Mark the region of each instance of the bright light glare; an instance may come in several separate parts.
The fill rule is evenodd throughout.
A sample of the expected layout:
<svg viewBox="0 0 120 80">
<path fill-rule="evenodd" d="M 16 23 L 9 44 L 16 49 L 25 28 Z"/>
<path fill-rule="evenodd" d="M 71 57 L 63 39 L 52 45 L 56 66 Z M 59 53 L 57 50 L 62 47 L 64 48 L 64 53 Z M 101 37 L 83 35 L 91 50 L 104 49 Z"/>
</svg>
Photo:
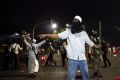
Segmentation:
<svg viewBox="0 0 120 80">
<path fill-rule="evenodd" d="M 65 25 L 68 27 L 71 25 L 67 24 Z"/>
<path fill-rule="evenodd" d="M 56 29 L 57 28 L 57 24 L 55 23 L 53 23 L 52 26 L 53 29 Z"/>
<path fill-rule="evenodd" d="M 18 33 L 14 33 L 15 36 L 19 36 L 19 34 Z"/>
</svg>

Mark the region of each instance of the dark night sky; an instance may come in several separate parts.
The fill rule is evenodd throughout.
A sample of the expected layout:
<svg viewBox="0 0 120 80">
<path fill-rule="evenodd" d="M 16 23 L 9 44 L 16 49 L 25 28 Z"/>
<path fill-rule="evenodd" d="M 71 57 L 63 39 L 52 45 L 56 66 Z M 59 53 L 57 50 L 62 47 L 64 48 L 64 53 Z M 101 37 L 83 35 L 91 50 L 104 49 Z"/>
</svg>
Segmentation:
<svg viewBox="0 0 120 80">
<path fill-rule="evenodd" d="M 114 43 L 120 44 L 120 31 L 115 28 L 117 26 L 119 29 L 120 27 L 120 4 L 119 6 L 120 1 L 114 0 L 47 0 L 49 1 L 43 0 L 5 0 L 1 1 L 1 17 L 1 21 L 0 26 L 4 29 L 0 29 L 0 33 L 3 34 L 10 34 L 16 32 L 20 33 L 22 29 L 23 30 L 24 29 L 29 32 L 32 33 L 33 26 L 38 23 L 45 21 L 50 21 L 51 18 L 58 23 L 59 26 L 63 26 L 67 23 L 71 23 L 71 22 L 73 18 L 76 14 L 80 15 L 83 19 L 83 23 L 84 22 L 86 26 L 88 31 L 91 29 L 98 29 L 98 22 L 101 21 L 102 23 L 102 37 L 106 38 L 105 39 Z M 51 29 L 47 26 L 47 22 L 45 25 L 39 25 L 39 27 L 36 32 L 39 30 L 39 33 L 44 33 L 50 30 Z"/>
</svg>

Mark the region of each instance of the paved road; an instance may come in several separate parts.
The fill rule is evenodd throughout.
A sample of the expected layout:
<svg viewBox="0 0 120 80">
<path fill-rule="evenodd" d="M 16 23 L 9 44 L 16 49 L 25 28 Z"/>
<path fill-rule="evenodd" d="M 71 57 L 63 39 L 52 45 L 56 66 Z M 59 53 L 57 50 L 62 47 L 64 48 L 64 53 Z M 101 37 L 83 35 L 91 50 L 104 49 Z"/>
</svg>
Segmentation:
<svg viewBox="0 0 120 80">
<path fill-rule="evenodd" d="M 58 63 L 57 66 L 49 66 L 45 67 L 41 65 L 40 64 L 40 68 L 39 73 L 38 73 L 36 78 L 29 78 L 27 75 L 27 66 L 26 68 L 25 64 L 23 64 L 21 65 L 21 69 L 19 70 L 12 70 L 14 71 L 8 70 L 0 71 L 0 80 L 67 80 L 67 69 L 66 67 L 62 67 L 61 64 L 61 62 L 59 61 L 56 62 Z M 98 79 L 101 80 L 115 80 L 116 77 L 120 76 L 120 55 L 119 53 L 116 57 L 112 55 L 110 55 L 110 59 L 112 63 L 112 65 L 110 67 L 106 68 L 100 68 L 100 73 L 102 74 L 103 78 Z M 89 70 L 90 76 L 92 75 L 93 71 L 93 65 L 91 64 L 89 64 Z M 78 71 L 76 78 L 76 80 L 82 80 L 79 72 Z M 90 78 L 90 80 L 97 80 L 97 78 Z M 102 66 L 102 63 L 101 64 Z"/>
</svg>

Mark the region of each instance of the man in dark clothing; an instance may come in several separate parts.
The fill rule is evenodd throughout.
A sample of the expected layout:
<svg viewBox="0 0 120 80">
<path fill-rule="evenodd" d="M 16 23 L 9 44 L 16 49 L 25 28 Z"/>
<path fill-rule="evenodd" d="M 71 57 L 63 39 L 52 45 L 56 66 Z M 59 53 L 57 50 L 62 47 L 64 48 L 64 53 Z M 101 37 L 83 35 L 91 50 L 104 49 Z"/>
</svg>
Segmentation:
<svg viewBox="0 0 120 80">
<path fill-rule="evenodd" d="M 102 67 L 107 67 L 107 62 L 110 67 L 111 65 L 111 63 L 107 56 L 108 54 L 108 47 L 106 42 L 104 41 L 102 41 L 102 46 L 101 50 L 103 51 L 102 58 L 103 56 L 104 66 Z"/>
<path fill-rule="evenodd" d="M 61 47 L 60 45 L 60 50 L 62 63 L 63 68 L 65 65 L 65 59 L 67 59 L 67 53 L 65 48 L 64 47 L 64 43 L 65 43 L 64 41 Z"/>
<path fill-rule="evenodd" d="M 56 63 L 54 59 L 53 58 L 55 50 L 50 42 L 50 49 L 48 57 L 45 65 L 47 66 L 49 62 L 51 63 L 55 63 L 54 64 L 56 67 Z"/>
</svg>

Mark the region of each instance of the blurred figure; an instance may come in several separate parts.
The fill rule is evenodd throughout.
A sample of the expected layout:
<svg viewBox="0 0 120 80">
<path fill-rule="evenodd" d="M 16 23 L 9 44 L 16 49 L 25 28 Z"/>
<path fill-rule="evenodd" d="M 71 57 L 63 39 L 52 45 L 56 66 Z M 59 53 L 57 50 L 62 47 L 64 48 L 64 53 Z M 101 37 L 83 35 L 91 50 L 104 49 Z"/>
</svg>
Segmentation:
<svg viewBox="0 0 120 80">
<path fill-rule="evenodd" d="M 39 64 L 36 56 L 38 52 L 40 46 L 44 44 L 46 41 L 45 40 L 40 42 L 41 43 L 36 43 L 36 40 L 35 39 L 31 40 L 31 43 L 30 41 L 30 37 L 28 36 L 23 36 L 24 40 L 24 42 L 26 45 L 28 49 L 28 54 L 29 52 L 28 57 L 28 67 L 29 77 L 36 77 L 35 72 L 38 72 L 39 68 Z M 26 40 L 29 39 L 29 42 Z"/>
<path fill-rule="evenodd" d="M 65 43 L 66 45 L 66 42 L 63 42 L 63 43 L 60 47 L 61 58 L 62 62 L 62 66 L 65 67 L 65 61 L 67 58 L 67 54 L 66 50 L 64 46 Z"/>
<path fill-rule="evenodd" d="M 93 78 L 100 76 L 98 77 L 102 77 L 102 76 L 99 71 L 100 65 L 100 59 L 101 61 L 100 57 L 101 53 L 100 55 L 100 49 L 93 47 L 91 50 L 91 51 L 93 55 L 93 60 L 94 64 L 93 65 L 94 67 Z M 90 38 L 95 44 L 99 45 L 100 41 L 100 39 L 97 32 L 98 31 L 92 30 L 92 33 Z"/>
<path fill-rule="evenodd" d="M 16 39 L 12 42 L 14 43 L 10 46 L 9 50 L 11 55 L 11 61 L 12 69 L 18 69 L 19 67 L 19 50 L 22 50 L 24 48 L 21 48 L 19 44 L 17 39 Z"/>
<path fill-rule="evenodd" d="M 48 54 L 48 57 L 45 65 L 47 66 L 49 62 L 50 63 L 51 63 L 55 65 L 56 67 L 56 63 L 53 57 L 54 57 L 55 50 L 52 45 L 52 43 L 48 43 L 50 44 L 50 48 L 49 46 L 50 50 Z"/>
<path fill-rule="evenodd" d="M 111 63 L 108 57 L 108 46 L 106 41 L 102 41 L 102 46 L 101 50 L 103 51 L 102 58 L 103 56 L 104 66 L 102 67 L 106 68 L 107 66 L 111 66 Z"/>
<path fill-rule="evenodd" d="M 23 52 L 24 54 L 23 53 L 22 59 L 26 64 L 27 68 L 28 66 L 28 60 L 29 50 L 29 46 L 28 48 L 24 42 L 24 39 L 22 39 Z M 22 38 L 26 36 L 28 38 L 26 39 L 28 43 L 29 41 L 30 43 L 31 38 L 29 33 L 24 30 L 21 31 L 21 36 Z"/>
</svg>

